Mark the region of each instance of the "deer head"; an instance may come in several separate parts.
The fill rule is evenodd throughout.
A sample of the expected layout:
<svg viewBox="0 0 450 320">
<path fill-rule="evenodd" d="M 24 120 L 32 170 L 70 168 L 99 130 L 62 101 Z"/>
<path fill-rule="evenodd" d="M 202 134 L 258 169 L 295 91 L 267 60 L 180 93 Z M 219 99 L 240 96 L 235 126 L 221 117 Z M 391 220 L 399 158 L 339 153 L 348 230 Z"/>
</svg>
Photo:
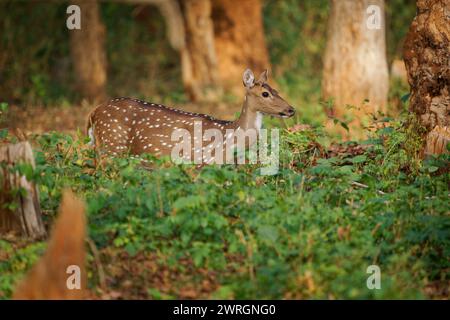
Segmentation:
<svg viewBox="0 0 450 320">
<path fill-rule="evenodd" d="M 289 118 L 295 114 L 295 109 L 280 96 L 277 91 L 267 84 L 268 76 L 268 70 L 263 71 L 256 82 L 253 72 L 247 68 L 243 74 L 243 83 L 246 89 L 246 98 L 249 110 L 250 111 L 259 112 L 276 117 Z"/>
</svg>

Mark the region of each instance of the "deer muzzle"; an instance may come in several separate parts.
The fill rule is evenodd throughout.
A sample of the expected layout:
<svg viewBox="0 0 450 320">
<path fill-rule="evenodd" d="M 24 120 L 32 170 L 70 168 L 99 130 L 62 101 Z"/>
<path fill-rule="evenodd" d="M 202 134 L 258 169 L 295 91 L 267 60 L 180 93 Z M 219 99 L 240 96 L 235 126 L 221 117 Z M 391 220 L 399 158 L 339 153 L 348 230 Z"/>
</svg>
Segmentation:
<svg viewBox="0 0 450 320">
<path fill-rule="evenodd" d="M 281 112 L 280 111 L 278 115 L 283 118 L 289 118 L 293 116 L 294 116 L 295 113 L 295 109 L 291 106 L 287 107 L 284 111 Z"/>
</svg>

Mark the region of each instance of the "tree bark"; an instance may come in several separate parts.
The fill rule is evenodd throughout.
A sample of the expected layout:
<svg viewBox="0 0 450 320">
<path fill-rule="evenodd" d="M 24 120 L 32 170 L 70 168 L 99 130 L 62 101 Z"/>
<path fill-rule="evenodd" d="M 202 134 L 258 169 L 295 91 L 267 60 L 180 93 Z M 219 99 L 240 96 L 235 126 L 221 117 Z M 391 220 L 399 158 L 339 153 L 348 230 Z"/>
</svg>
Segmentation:
<svg viewBox="0 0 450 320">
<path fill-rule="evenodd" d="M 214 47 L 213 28 L 211 18 L 211 4 L 209 0 L 122 0 L 131 3 L 138 3 L 151 4 L 156 6 L 164 17 L 167 29 L 167 34 L 170 45 L 180 54 L 182 77 L 183 85 L 186 93 L 192 101 L 215 100 L 219 91 L 219 81 L 216 58 Z"/>
<path fill-rule="evenodd" d="M 450 19 L 450 0 L 417 0 L 417 13 L 412 23 L 404 45 L 404 58 L 408 75 L 408 81 L 411 87 L 410 106 L 410 111 L 416 115 L 420 123 L 426 130 L 424 154 L 438 154 L 448 152 L 446 147 L 450 140 Z"/>
<path fill-rule="evenodd" d="M 35 164 L 31 147 L 28 142 L 21 142 L 13 145 L 8 145 L 0 147 L 0 164 L 2 162 L 0 176 L 1 189 L 0 200 L 0 232 L 14 232 L 30 238 L 39 238 L 45 236 L 46 232 L 42 221 L 39 200 L 38 191 L 34 183 L 27 180 L 25 176 L 21 176 L 16 172 L 9 172 L 14 165 L 21 163 L 28 163 L 34 170 Z M 14 204 L 13 208 L 5 206 L 8 204 Z M 20 188 L 25 192 L 17 192 Z"/>
<path fill-rule="evenodd" d="M 357 128 L 368 114 L 380 111 L 384 111 L 387 103 L 388 87 L 388 70 L 386 54 L 384 10 L 384 0 L 331 0 L 331 10 L 328 25 L 328 33 L 327 44 L 324 57 L 324 63 L 322 87 L 323 98 L 327 100 L 332 99 L 333 103 L 330 116 L 341 118 L 345 116 L 349 116 L 355 118 L 350 123 L 350 133 L 348 137 L 362 136 Z M 379 8 L 379 12 L 373 12 L 370 5 L 374 5 Z M 345 110 L 347 105 L 355 106 L 356 109 Z"/>
<path fill-rule="evenodd" d="M 235 94 L 241 94 L 243 89 L 241 81 L 243 71 L 247 68 L 251 68 L 257 72 L 261 72 L 265 69 L 270 69 L 269 57 L 266 45 L 262 17 L 262 9 L 260 0 L 244 0 L 240 1 L 230 0 L 212 0 L 212 17 L 214 25 L 214 30 L 215 46 L 217 57 L 219 74 L 223 87 L 227 90 Z"/>
<path fill-rule="evenodd" d="M 185 76 L 184 83 L 188 94 L 193 101 L 215 99 L 218 92 L 219 79 L 218 75 L 216 54 L 214 46 L 214 41 L 213 24 L 211 18 L 211 4 L 210 0 L 186 0 L 180 2 L 183 9 L 186 34 L 186 55 L 185 59 L 189 59 L 189 63 L 192 70 L 190 80 Z"/>
<path fill-rule="evenodd" d="M 82 96 L 91 101 L 99 101 L 106 98 L 106 82 L 107 78 L 106 63 L 106 56 L 104 47 L 105 33 L 105 28 L 100 18 L 99 5 L 97 1 L 75 0 L 70 3 L 80 6 L 81 12 L 81 29 L 70 30 L 71 54 L 77 80 L 77 84 Z"/>
</svg>

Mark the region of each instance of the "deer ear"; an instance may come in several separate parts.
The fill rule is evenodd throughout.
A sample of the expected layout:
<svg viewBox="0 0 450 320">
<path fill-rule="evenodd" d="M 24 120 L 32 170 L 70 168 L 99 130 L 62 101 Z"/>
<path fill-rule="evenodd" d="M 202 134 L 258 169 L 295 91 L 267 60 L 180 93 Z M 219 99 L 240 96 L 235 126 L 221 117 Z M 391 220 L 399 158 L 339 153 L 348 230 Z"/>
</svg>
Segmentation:
<svg viewBox="0 0 450 320">
<path fill-rule="evenodd" d="M 259 78 L 258 82 L 262 84 L 266 83 L 268 79 L 268 71 L 266 68 L 261 74 Z"/>
<path fill-rule="evenodd" d="M 243 76 L 243 82 L 244 86 L 248 88 L 252 88 L 255 84 L 255 80 L 253 72 L 249 69 L 248 68 L 244 71 Z"/>
</svg>

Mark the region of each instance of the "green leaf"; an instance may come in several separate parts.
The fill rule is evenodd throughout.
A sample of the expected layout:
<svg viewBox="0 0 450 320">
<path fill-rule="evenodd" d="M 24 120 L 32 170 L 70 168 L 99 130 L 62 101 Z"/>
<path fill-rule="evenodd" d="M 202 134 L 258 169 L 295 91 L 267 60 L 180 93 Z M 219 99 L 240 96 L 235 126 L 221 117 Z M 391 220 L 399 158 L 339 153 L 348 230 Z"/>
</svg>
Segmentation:
<svg viewBox="0 0 450 320">
<path fill-rule="evenodd" d="M 152 299 L 159 300 L 161 300 L 163 295 L 162 294 L 158 289 L 154 288 L 150 288 L 147 290 L 149 295 L 150 295 Z"/>
<path fill-rule="evenodd" d="M 404 103 L 406 103 L 408 100 L 410 96 L 410 93 L 408 93 L 406 94 L 401 97 L 401 101 Z"/>
<path fill-rule="evenodd" d="M 351 162 L 355 164 L 362 163 L 363 163 L 367 161 L 367 156 L 363 155 L 359 155 L 354 157 L 353 157 L 351 161 L 353 161 Z"/>
<path fill-rule="evenodd" d="M 340 122 L 340 125 L 348 132 L 349 132 L 349 128 L 347 124 L 344 122 Z"/>
<path fill-rule="evenodd" d="M 187 208 L 196 208 L 200 207 L 201 204 L 204 203 L 204 197 L 195 195 L 184 197 L 179 198 L 174 202 L 173 207 L 178 210 L 184 209 Z"/>
<path fill-rule="evenodd" d="M 3 139 L 7 137 L 8 135 L 8 129 L 4 128 L 6 129 L 1 129 L 0 132 L 0 139 Z"/>
<path fill-rule="evenodd" d="M 277 228 L 273 226 L 267 225 L 263 225 L 258 228 L 258 234 L 262 239 L 266 240 L 271 243 L 275 243 L 279 236 L 279 234 Z"/>
<path fill-rule="evenodd" d="M 136 246 L 136 245 L 132 243 L 128 243 L 125 247 L 125 249 L 128 253 L 132 257 L 136 255 L 139 250 L 138 246 Z"/>
<path fill-rule="evenodd" d="M 428 166 L 428 171 L 431 173 L 435 172 L 440 169 L 438 168 L 440 167 L 434 166 L 430 166 L 429 168 Z"/>
</svg>

